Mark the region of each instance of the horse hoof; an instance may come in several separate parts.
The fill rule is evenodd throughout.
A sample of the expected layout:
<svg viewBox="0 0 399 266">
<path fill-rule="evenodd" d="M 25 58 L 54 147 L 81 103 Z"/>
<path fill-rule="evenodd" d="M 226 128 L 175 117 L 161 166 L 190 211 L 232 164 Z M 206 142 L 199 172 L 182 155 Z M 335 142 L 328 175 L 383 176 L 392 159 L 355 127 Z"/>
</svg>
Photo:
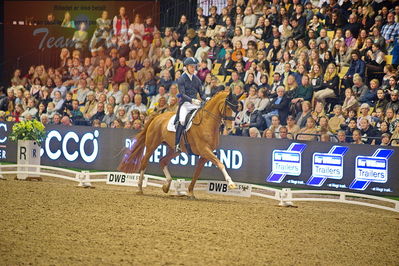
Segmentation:
<svg viewBox="0 0 399 266">
<path fill-rule="evenodd" d="M 170 183 L 163 184 L 162 189 L 164 193 L 168 193 L 170 188 L 171 183 L 169 182 Z"/>
<path fill-rule="evenodd" d="M 143 191 L 138 191 L 137 190 L 136 195 L 143 195 Z"/>
<path fill-rule="evenodd" d="M 194 195 L 190 195 L 186 198 L 189 200 L 195 200 L 196 199 Z"/>
<path fill-rule="evenodd" d="M 232 183 L 228 185 L 228 187 L 230 190 L 238 188 L 236 187 L 238 186 L 234 183 Z"/>
</svg>

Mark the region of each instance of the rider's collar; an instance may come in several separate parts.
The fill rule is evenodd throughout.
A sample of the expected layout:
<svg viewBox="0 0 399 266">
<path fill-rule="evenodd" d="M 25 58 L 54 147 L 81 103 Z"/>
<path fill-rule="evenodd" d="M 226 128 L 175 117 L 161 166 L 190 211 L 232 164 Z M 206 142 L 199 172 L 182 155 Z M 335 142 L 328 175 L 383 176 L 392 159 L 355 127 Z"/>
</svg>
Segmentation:
<svg viewBox="0 0 399 266">
<path fill-rule="evenodd" d="M 187 71 L 185 71 L 185 72 L 188 76 L 191 81 L 192 81 L 193 77 L 194 74 L 191 74 Z"/>
</svg>

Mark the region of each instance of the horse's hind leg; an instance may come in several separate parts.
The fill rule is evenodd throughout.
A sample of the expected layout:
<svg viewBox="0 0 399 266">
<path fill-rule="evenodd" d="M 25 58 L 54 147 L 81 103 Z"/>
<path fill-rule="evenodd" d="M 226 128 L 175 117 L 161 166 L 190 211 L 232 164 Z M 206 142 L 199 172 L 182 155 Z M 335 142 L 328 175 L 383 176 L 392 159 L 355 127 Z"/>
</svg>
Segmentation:
<svg viewBox="0 0 399 266">
<path fill-rule="evenodd" d="M 169 147 L 168 152 L 160 161 L 160 165 L 165 175 L 166 179 L 166 180 L 162 187 L 163 192 L 168 193 L 172 180 L 172 178 L 168 169 L 168 165 L 171 160 L 172 159 L 178 155 L 180 153 L 175 152 L 171 147 Z"/>
<path fill-rule="evenodd" d="M 199 162 L 198 160 L 197 166 L 194 173 L 192 180 L 188 188 L 188 197 L 192 199 L 194 199 L 194 192 L 193 192 L 195 184 L 200 175 L 201 172 L 205 164 L 205 163 L 209 160 L 203 157 L 200 157 Z"/>
<path fill-rule="evenodd" d="M 142 188 L 144 177 L 144 173 L 146 168 L 148 164 L 149 159 L 157 147 L 158 147 L 159 143 L 152 143 L 151 146 L 146 146 L 146 151 L 144 156 L 142 159 L 140 166 L 140 174 L 138 184 L 138 190 L 137 194 L 143 194 L 143 188 Z"/>
</svg>

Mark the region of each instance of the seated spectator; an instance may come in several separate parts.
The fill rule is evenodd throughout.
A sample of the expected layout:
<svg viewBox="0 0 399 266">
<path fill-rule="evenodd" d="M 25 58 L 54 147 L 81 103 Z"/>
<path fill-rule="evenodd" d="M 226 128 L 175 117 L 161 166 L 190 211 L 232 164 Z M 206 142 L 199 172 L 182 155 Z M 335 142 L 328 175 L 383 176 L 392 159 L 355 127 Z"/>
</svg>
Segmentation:
<svg viewBox="0 0 399 266">
<path fill-rule="evenodd" d="M 87 98 L 86 103 L 83 109 L 83 115 L 85 119 L 90 120 L 91 120 L 92 116 L 97 112 L 97 101 L 96 101 L 94 92 L 90 92 L 87 94 Z"/>
<path fill-rule="evenodd" d="M 255 106 L 254 103 L 250 102 L 246 105 L 247 109 L 242 120 L 242 122 L 240 126 L 242 131 L 242 135 L 245 136 L 249 136 L 249 128 L 254 127 L 261 129 L 263 126 L 263 121 L 261 113 L 257 110 L 255 110 Z"/>
<path fill-rule="evenodd" d="M 25 110 L 21 115 L 23 117 L 27 117 L 29 115 L 35 118 L 38 111 L 36 107 L 36 102 L 35 98 L 31 98 L 28 100 L 28 104 Z"/>
<path fill-rule="evenodd" d="M 309 82 L 309 76 L 307 75 L 303 75 L 301 81 L 302 85 L 298 86 L 298 87 L 294 92 L 292 97 L 290 110 L 294 111 L 295 114 L 301 112 L 302 103 L 305 101 L 310 101 L 312 100 L 313 90 Z"/>
<path fill-rule="evenodd" d="M 55 93 L 59 91 L 61 94 L 62 99 L 64 97 L 65 97 L 67 90 L 67 89 L 62 83 L 62 81 L 60 77 L 58 77 L 54 79 L 56 87 L 53 90 L 50 97 L 53 98 L 55 97 Z"/>
<path fill-rule="evenodd" d="M 116 120 L 116 116 L 114 112 L 114 108 L 111 104 L 107 104 L 106 106 L 106 110 L 107 110 L 106 114 L 103 118 L 102 122 L 103 122 L 109 127 L 111 126 L 112 122 Z"/>
<path fill-rule="evenodd" d="M 359 105 L 357 100 L 352 89 L 351 88 L 347 88 L 345 91 L 345 97 L 344 102 L 342 108 L 344 115 L 346 115 L 351 111 L 356 111 Z"/>
<path fill-rule="evenodd" d="M 396 116 L 394 110 L 391 108 L 387 108 L 386 111 L 385 122 L 389 123 L 388 124 L 388 128 L 389 132 L 393 133 L 393 132 L 396 127 L 396 126 L 399 122 L 399 118 L 396 118 Z"/>
<path fill-rule="evenodd" d="M 50 97 L 50 93 L 48 88 L 43 88 L 40 94 L 40 98 L 39 102 L 44 104 L 47 108 L 47 106 L 51 101 L 52 103 L 52 98 Z"/>
<path fill-rule="evenodd" d="M 67 116 L 63 116 L 61 120 L 61 124 L 64 126 L 72 126 L 71 119 Z"/>
<path fill-rule="evenodd" d="M 358 129 L 357 126 L 357 119 L 355 118 L 351 118 L 347 124 L 347 126 L 345 132 L 346 137 L 347 135 L 346 142 L 351 143 L 353 141 L 352 137 L 354 130 Z"/>
<path fill-rule="evenodd" d="M 313 141 L 317 140 L 317 131 L 316 124 L 315 120 L 311 117 L 308 117 L 306 121 L 306 126 L 299 131 L 297 138 L 298 140 L 302 140 Z M 303 134 L 305 135 L 300 135 Z M 311 135 L 306 135 L 309 134 Z"/>
<path fill-rule="evenodd" d="M 390 101 L 387 103 L 386 108 L 387 109 L 391 108 L 395 114 L 398 114 L 399 112 L 399 91 L 397 90 L 395 90 L 390 93 Z"/>
<path fill-rule="evenodd" d="M 259 130 L 255 127 L 251 127 L 249 130 L 249 137 L 254 138 L 261 138 L 261 136 Z"/>
<path fill-rule="evenodd" d="M 330 136 L 334 135 L 333 134 L 329 126 L 329 119 L 325 116 L 321 117 L 320 118 L 318 124 L 318 125 L 317 129 L 319 134 L 328 134 Z"/>
<path fill-rule="evenodd" d="M 108 92 L 107 97 L 108 98 L 112 97 L 111 96 L 115 98 L 115 102 L 116 104 L 120 104 L 122 101 L 123 94 L 122 91 L 119 90 L 119 85 L 117 83 L 113 83 L 112 85 L 111 83 L 111 90 Z"/>
<path fill-rule="evenodd" d="M 339 79 L 336 66 L 332 63 L 330 63 L 327 68 L 321 85 L 319 90 L 318 91 L 314 93 L 314 98 L 318 101 L 322 101 L 325 105 L 325 100 L 328 98 L 335 98 L 339 96 Z"/>
<path fill-rule="evenodd" d="M 381 143 L 378 145 L 385 146 L 391 146 L 391 142 L 390 144 L 391 139 L 391 135 L 387 133 L 383 133 L 381 136 Z M 396 144 L 396 141 L 393 141 L 392 144 L 392 146 L 397 146 L 393 144 Z"/>
<path fill-rule="evenodd" d="M 23 121 L 23 119 L 22 114 L 24 113 L 24 109 L 22 104 L 16 104 L 14 111 L 11 113 L 12 119 L 12 121 L 17 123 Z"/>
<path fill-rule="evenodd" d="M 364 78 L 365 74 L 365 61 L 361 60 L 359 52 L 355 50 L 351 52 L 351 54 L 352 60 L 349 68 L 347 72 L 343 78 L 343 83 L 346 88 L 352 87 L 353 83 L 353 81 L 352 80 L 355 74 L 359 74 L 361 76 L 360 77 Z"/>
<path fill-rule="evenodd" d="M 229 82 L 225 85 L 230 86 L 230 88 L 234 88 L 237 85 L 241 86 L 243 89 L 244 85 L 244 84 L 242 80 L 241 81 L 239 75 L 237 71 L 233 71 L 231 74 L 231 78 Z"/>
<path fill-rule="evenodd" d="M 42 114 L 40 117 L 40 122 L 45 126 L 49 124 L 50 122 L 50 121 L 47 115 L 46 114 Z"/>
<path fill-rule="evenodd" d="M 322 135 L 321 133 L 320 140 L 322 142 L 330 142 L 331 140 L 331 136 L 329 134 L 325 133 L 323 133 Z"/>
<path fill-rule="evenodd" d="M 68 110 L 66 111 L 68 116 L 69 116 L 72 121 L 74 125 L 79 125 L 86 124 L 81 122 L 84 121 L 83 114 L 80 110 L 79 106 L 79 102 L 77 100 L 73 100 L 72 103 L 72 110 Z"/>
<path fill-rule="evenodd" d="M 391 139 L 392 139 L 392 144 L 390 145 L 395 146 L 399 146 L 399 123 L 397 123 L 394 131 L 393 132 Z"/>
<path fill-rule="evenodd" d="M 354 140 L 350 143 L 355 144 L 364 144 L 362 140 L 362 138 L 361 131 L 359 129 L 355 129 L 353 132 L 352 136 L 352 140 Z"/>
<path fill-rule="evenodd" d="M 142 103 L 142 96 L 140 94 L 136 94 L 134 97 L 134 102 L 129 111 L 130 113 L 133 110 L 139 110 L 141 112 L 145 112 L 147 111 L 147 107 Z"/>
<path fill-rule="evenodd" d="M 275 116 L 272 116 L 271 120 L 271 124 L 269 128 L 267 129 L 272 130 L 273 134 L 274 132 L 275 138 L 280 138 L 279 131 L 281 127 L 280 121 L 278 115 L 273 115 Z"/>
<path fill-rule="evenodd" d="M 388 103 L 388 100 L 387 100 L 383 89 L 379 88 L 381 89 L 377 89 L 376 96 L 375 108 L 382 108 L 382 110 L 385 110 Z"/>
<path fill-rule="evenodd" d="M 308 118 L 312 116 L 312 114 L 311 103 L 308 101 L 304 101 L 303 103 L 302 101 L 301 107 L 302 111 L 298 113 L 295 119 L 296 123 L 296 124 L 299 128 L 303 128 L 306 126 L 307 120 Z"/>
<path fill-rule="evenodd" d="M 376 131 L 371 125 L 369 121 L 366 117 L 364 117 L 360 119 L 360 127 L 361 137 L 362 142 L 368 144 L 373 144 L 373 146 L 376 142 L 375 136 L 376 137 L 377 137 L 377 133 Z"/>
<path fill-rule="evenodd" d="M 337 133 L 337 141 L 340 143 L 346 143 L 346 138 L 345 131 L 343 130 L 338 130 Z"/>
<path fill-rule="evenodd" d="M 97 119 L 100 121 L 102 121 L 105 115 L 104 107 L 104 103 L 97 103 L 96 113 L 89 119 L 92 121 L 94 120 Z"/>
<path fill-rule="evenodd" d="M 289 138 L 294 139 L 295 139 L 297 133 L 299 133 L 300 129 L 300 128 L 296 123 L 295 118 L 291 115 L 290 114 L 287 118 L 286 124 L 287 131 L 288 129 Z"/>
<path fill-rule="evenodd" d="M 367 87 L 367 88 L 362 94 L 359 98 L 359 101 L 362 105 L 362 103 L 366 103 L 370 106 L 374 106 L 374 104 L 376 100 L 376 92 L 379 86 L 379 81 L 376 79 L 372 79 L 370 82 L 370 87 Z"/>
<path fill-rule="evenodd" d="M 271 117 L 274 115 L 278 115 L 280 120 L 281 121 L 285 121 L 283 122 L 284 124 L 288 115 L 289 100 L 289 99 L 285 94 L 285 87 L 281 86 L 277 88 L 277 97 L 272 100 L 268 108 L 264 110 L 263 118 L 265 119 L 267 128 L 270 127 L 271 123 Z"/>
<path fill-rule="evenodd" d="M 286 126 L 282 126 L 279 128 L 279 132 L 278 132 L 280 139 L 290 139 L 288 138 L 292 139 L 292 138 L 291 134 L 289 137 L 288 134 L 288 130 Z"/>
<path fill-rule="evenodd" d="M 267 95 L 267 90 L 264 88 L 260 88 L 262 89 L 259 89 L 257 94 L 258 96 L 259 101 L 257 103 L 255 107 L 257 107 L 255 108 L 261 112 L 262 112 L 267 108 L 270 102 L 270 100 Z"/>
<path fill-rule="evenodd" d="M 140 131 L 144 128 L 144 126 L 141 120 L 137 119 L 133 121 L 133 124 L 132 129 L 134 129 Z"/>
<path fill-rule="evenodd" d="M 56 91 L 54 95 L 53 101 L 54 105 L 54 109 L 55 111 L 60 113 L 63 112 L 62 108 L 64 103 L 64 99 L 62 98 L 61 93 L 60 91 Z"/>
<path fill-rule="evenodd" d="M 0 100 L 0 110 L 3 111 L 10 113 L 11 113 L 14 111 L 15 105 L 15 101 L 14 90 L 10 88 L 7 91 L 7 96 Z"/>
<path fill-rule="evenodd" d="M 163 113 L 167 111 L 169 106 L 168 106 L 167 102 L 166 97 L 160 97 L 154 108 L 154 112 L 159 113 L 159 114 Z"/>
<path fill-rule="evenodd" d="M 61 125 L 61 115 L 59 113 L 55 113 L 53 116 L 52 123 L 54 125 Z"/>
<path fill-rule="evenodd" d="M 331 130 L 331 132 L 335 134 L 336 133 L 340 130 L 342 125 L 345 124 L 345 119 L 342 114 L 342 106 L 340 105 L 335 105 L 333 111 L 334 115 L 333 117 L 329 119 L 328 123 L 329 127 Z"/>
<path fill-rule="evenodd" d="M 231 134 L 234 135 L 241 135 L 242 133 L 241 126 L 243 123 L 243 119 L 245 115 L 246 110 L 244 110 L 244 106 L 242 101 L 239 101 L 238 104 L 237 111 L 235 114 L 235 118 L 233 124 L 233 128 Z"/>
<path fill-rule="evenodd" d="M 248 103 L 251 102 L 255 105 L 255 108 L 258 105 L 260 100 L 257 94 L 257 90 L 256 86 L 251 86 L 249 90 L 248 95 L 244 102 L 244 106 L 248 106 Z"/>
<path fill-rule="evenodd" d="M 320 117 L 324 117 L 325 116 L 325 112 L 323 103 L 319 102 L 317 102 L 315 107 L 311 114 L 313 118 L 316 122 L 317 124 L 319 121 Z"/>
<path fill-rule="evenodd" d="M 357 120 L 357 126 L 360 130 L 361 126 L 361 123 L 360 123 L 363 117 L 369 121 L 369 124 L 371 124 L 373 120 L 370 114 L 370 106 L 366 103 L 365 103 L 361 105 L 359 109 L 359 116 Z"/>
<path fill-rule="evenodd" d="M 270 87 L 270 89 L 268 93 L 268 96 L 273 98 L 277 96 L 277 88 L 281 86 L 284 86 L 282 81 L 281 79 L 281 75 L 278 73 L 274 73 L 273 76 L 273 81 Z"/>
<path fill-rule="evenodd" d="M 231 58 L 231 56 L 230 52 L 226 51 L 225 58 L 221 61 L 221 65 L 219 69 L 219 75 L 227 76 L 228 75 L 233 71 L 234 66 L 234 62 Z"/>
<path fill-rule="evenodd" d="M 266 129 L 263 133 L 262 138 L 270 139 L 274 139 L 275 138 L 275 134 L 274 134 L 273 130 L 269 129 Z"/>
</svg>

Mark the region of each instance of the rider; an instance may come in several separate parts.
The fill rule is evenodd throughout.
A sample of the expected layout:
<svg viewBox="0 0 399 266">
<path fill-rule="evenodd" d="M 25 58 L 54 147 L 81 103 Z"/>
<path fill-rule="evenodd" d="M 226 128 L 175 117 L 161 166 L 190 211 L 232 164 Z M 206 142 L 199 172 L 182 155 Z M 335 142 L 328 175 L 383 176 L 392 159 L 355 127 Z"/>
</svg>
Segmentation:
<svg viewBox="0 0 399 266">
<path fill-rule="evenodd" d="M 185 120 L 187 115 L 191 110 L 199 108 L 201 104 L 201 100 L 199 100 L 204 98 L 201 88 L 201 81 L 195 74 L 196 68 L 198 61 L 193 57 L 184 59 L 184 65 L 186 68 L 186 70 L 177 81 L 179 92 L 179 97 L 180 97 L 178 113 L 179 117 L 179 121 L 176 128 L 175 151 L 177 152 L 181 152 L 180 143 L 181 136 L 184 130 L 185 126 Z M 198 96 L 199 93 L 200 99 Z"/>
</svg>

